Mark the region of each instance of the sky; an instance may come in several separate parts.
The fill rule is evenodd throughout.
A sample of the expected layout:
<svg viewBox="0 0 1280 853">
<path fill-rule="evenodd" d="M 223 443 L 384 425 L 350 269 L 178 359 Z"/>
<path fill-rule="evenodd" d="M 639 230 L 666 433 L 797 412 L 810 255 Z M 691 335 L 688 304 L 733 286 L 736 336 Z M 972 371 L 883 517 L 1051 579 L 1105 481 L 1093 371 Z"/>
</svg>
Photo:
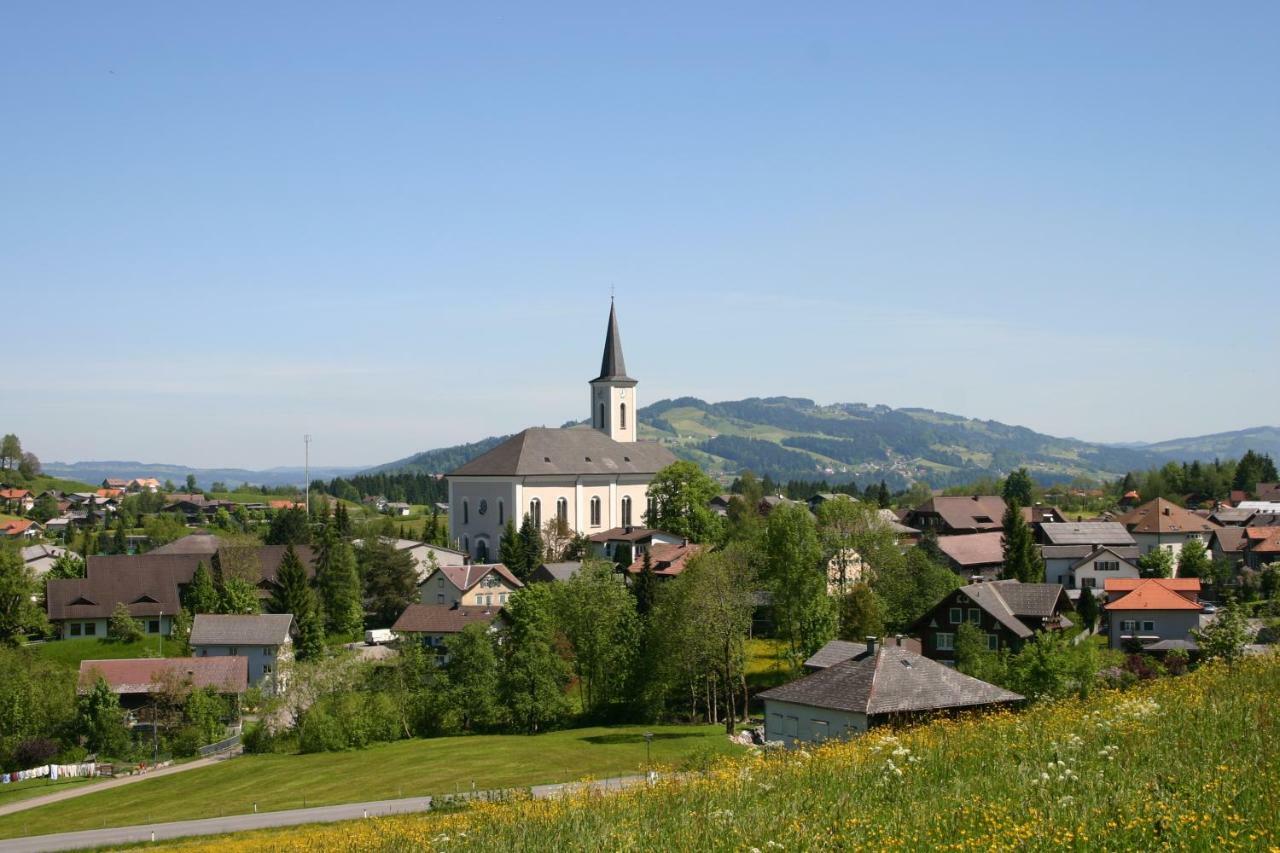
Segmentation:
<svg viewBox="0 0 1280 853">
<path fill-rule="evenodd" d="M 0 425 L 45 460 L 115 459 L 254 468 L 301 464 L 304 432 L 312 435 L 312 465 L 374 465 L 423 450 L 588 416 L 588 382 L 598 369 L 611 291 L 641 404 L 684 394 L 714 400 L 777 395 L 931 408 L 1094 441 L 1158 440 L 1280 422 L 1280 395 L 1259 388 L 1280 350 L 1275 310 L 1280 264 L 1280 57 L 1276 3 L 704 3 L 588 4 L 13 2 L 0 9 L 0 266 L 8 343 Z"/>
</svg>

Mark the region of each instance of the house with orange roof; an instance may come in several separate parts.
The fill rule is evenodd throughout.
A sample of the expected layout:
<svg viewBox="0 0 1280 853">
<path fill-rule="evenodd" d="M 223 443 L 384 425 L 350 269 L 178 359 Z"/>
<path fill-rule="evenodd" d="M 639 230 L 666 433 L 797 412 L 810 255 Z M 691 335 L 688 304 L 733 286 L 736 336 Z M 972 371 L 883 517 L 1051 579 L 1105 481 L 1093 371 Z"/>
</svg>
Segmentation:
<svg viewBox="0 0 1280 853">
<path fill-rule="evenodd" d="M 1166 499 L 1158 498 L 1133 509 L 1116 519 L 1130 532 L 1143 555 L 1157 548 L 1169 551 L 1176 560 L 1183 546 L 1192 539 L 1196 539 L 1207 546 L 1211 535 L 1219 526 L 1208 519 L 1191 512 Z"/>
<path fill-rule="evenodd" d="M 40 536 L 43 529 L 39 523 L 29 519 L 13 519 L 0 522 L 0 538 L 13 540 L 32 539 Z"/>
<path fill-rule="evenodd" d="M 674 577 L 683 572 L 689 559 L 702 552 L 704 546 L 683 540 L 678 544 L 653 544 L 647 552 L 651 569 L 657 577 Z M 641 553 L 628 567 L 627 571 L 634 576 L 644 572 L 645 554 Z"/>
<path fill-rule="evenodd" d="M 0 488 L 0 505 L 13 512 L 29 512 L 34 505 L 35 499 L 33 495 L 29 490 L 16 488 Z"/>
<path fill-rule="evenodd" d="M 1119 649 L 1191 642 L 1191 631 L 1201 627 L 1202 607 L 1199 601 L 1200 581 L 1194 578 L 1154 578 L 1138 579 L 1119 578 L 1105 580 L 1108 602 L 1103 608 L 1109 620 L 1109 641 L 1112 648 Z"/>
<path fill-rule="evenodd" d="M 1262 527 L 1258 528 L 1246 528 L 1246 542 L 1243 549 L 1245 564 L 1250 568 L 1256 570 L 1274 563 L 1280 564 L 1280 527 Z"/>
<path fill-rule="evenodd" d="M 267 502 L 268 507 L 275 510 L 282 510 L 301 509 L 305 505 L 300 501 L 288 499 L 272 499 Z"/>
</svg>

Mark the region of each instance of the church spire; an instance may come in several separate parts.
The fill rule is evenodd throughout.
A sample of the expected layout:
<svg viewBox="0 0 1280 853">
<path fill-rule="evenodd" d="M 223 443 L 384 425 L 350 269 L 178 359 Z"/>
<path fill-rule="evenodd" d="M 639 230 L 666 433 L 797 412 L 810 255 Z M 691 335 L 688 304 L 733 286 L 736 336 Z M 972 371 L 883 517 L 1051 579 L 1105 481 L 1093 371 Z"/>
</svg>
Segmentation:
<svg viewBox="0 0 1280 853">
<path fill-rule="evenodd" d="M 602 380 L 631 379 L 626 374 L 626 370 L 616 315 L 616 309 L 612 297 L 600 374 L 596 381 Z"/>
</svg>

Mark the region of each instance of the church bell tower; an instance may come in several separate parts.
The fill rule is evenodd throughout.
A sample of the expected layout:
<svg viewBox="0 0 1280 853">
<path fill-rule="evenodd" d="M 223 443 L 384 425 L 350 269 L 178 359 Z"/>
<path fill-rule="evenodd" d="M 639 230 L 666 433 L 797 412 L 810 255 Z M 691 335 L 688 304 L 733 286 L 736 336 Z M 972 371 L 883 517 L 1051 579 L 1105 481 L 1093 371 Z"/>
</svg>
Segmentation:
<svg viewBox="0 0 1280 853">
<path fill-rule="evenodd" d="M 635 388 L 638 381 L 627 376 L 618 326 L 615 305 L 611 302 L 600 375 L 591 381 L 591 424 L 617 442 L 635 442 L 637 437 L 636 412 L 638 407 Z"/>
</svg>

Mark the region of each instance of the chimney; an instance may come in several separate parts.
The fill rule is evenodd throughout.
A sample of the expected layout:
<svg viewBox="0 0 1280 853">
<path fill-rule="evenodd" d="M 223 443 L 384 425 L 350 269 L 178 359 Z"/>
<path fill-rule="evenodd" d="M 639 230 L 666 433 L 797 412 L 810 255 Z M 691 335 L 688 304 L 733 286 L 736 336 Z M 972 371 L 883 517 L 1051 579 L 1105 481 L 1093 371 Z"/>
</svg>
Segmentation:
<svg viewBox="0 0 1280 853">
<path fill-rule="evenodd" d="M 895 635 L 896 644 L 898 647 L 902 647 L 904 638 L 902 634 Z"/>
<path fill-rule="evenodd" d="M 1166 506 L 1163 510 L 1163 514 L 1166 516 L 1170 516 L 1171 514 L 1171 508 Z"/>
<path fill-rule="evenodd" d="M 984 580 L 984 576 L 980 574 L 974 574 L 969 577 L 969 582 L 972 584 L 981 584 Z"/>
<path fill-rule="evenodd" d="M 874 636 L 867 636 L 865 639 L 865 643 L 867 647 L 867 653 L 870 655 L 874 655 L 877 649 L 878 637 Z"/>
</svg>

